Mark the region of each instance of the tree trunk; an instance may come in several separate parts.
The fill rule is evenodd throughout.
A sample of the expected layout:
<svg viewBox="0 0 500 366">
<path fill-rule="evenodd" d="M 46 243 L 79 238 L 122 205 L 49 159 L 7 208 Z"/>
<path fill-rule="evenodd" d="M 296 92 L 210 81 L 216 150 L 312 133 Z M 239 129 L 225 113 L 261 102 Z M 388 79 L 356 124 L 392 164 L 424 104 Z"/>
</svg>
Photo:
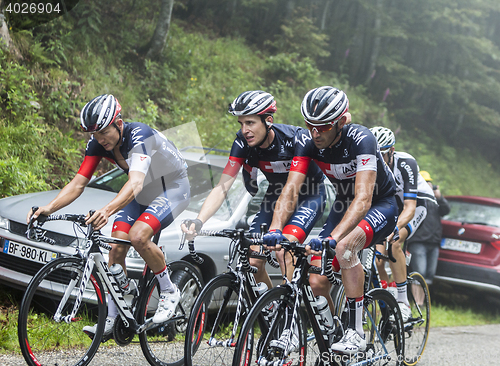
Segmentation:
<svg viewBox="0 0 500 366">
<path fill-rule="evenodd" d="M 375 19 L 373 33 L 375 37 L 372 44 L 372 52 L 371 52 L 369 64 L 367 69 L 366 82 L 368 84 L 374 76 L 376 69 L 378 57 L 380 52 L 381 38 L 379 34 L 381 26 L 382 21 L 381 20 L 381 15 L 383 11 L 383 0 L 377 0 L 376 3 L 377 10 L 375 14 Z"/>
<path fill-rule="evenodd" d="M 323 32 L 324 31 L 326 26 L 326 22 L 330 6 L 331 2 L 331 0 L 327 0 L 325 3 L 324 9 L 323 11 L 321 23 L 320 28 Z"/>
<path fill-rule="evenodd" d="M 12 43 L 11 38 L 9 32 L 8 26 L 4 16 L 3 11 L 0 14 L 0 45 L 1 45 L 5 44 L 9 49 Z M 0 0 L 0 9 L 4 9 L 4 1 Z"/>
<path fill-rule="evenodd" d="M 149 49 L 146 55 L 146 58 L 153 59 L 159 59 L 164 49 L 166 42 L 170 25 L 172 11 L 174 0 L 161 0 L 160 12 L 159 17 L 155 31 L 151 40 Z"/>
</svg>

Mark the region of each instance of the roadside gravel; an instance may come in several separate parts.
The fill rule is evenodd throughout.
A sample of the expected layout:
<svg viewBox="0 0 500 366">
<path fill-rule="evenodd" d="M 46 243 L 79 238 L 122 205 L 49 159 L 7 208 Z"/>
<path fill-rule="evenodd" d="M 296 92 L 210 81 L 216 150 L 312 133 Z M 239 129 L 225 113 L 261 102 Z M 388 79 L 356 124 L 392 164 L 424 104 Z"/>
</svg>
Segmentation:
<svg viewBox="0 0 500 366">
<path fill-rule="evenodd" d="M 431 328 L 426 349 L 418 366 L 465 365 L 469 366 L 500 365 L 500 325 L 495 325 Z M 139 345 L 130 345 L 123 348 L 114 347 L 110 348 L 101 347 L 90 365 L 95 366 L 116 366 L 120 365 L 135 366 L 149 366 L 143 355 Z M 18 355 L 0 355 L 0 366 L 19 366 L 25 364 L 23 358 Z"/>
</svg>

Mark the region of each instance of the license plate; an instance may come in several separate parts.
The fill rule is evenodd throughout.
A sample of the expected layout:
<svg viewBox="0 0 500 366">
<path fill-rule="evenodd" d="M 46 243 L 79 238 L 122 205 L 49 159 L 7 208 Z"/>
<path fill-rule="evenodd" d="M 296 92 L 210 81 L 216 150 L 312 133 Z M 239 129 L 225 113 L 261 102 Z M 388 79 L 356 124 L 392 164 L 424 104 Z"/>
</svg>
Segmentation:
<svg viewBox="0 0 500 366">
<path fill-rule="evenodd" d="M 475 254 L 479 254 L 481 251 L 481 247 L 482 247 L 481 243 L 447 238 L 443 238 L 441 244 L 441 248 L 451 250 L 470 253 Z"/>
<path fill-rule="evenodd" d="M 53 252 L 37 248 L 27 245 L 10 241 L 9 240 L 5 240 L 3 252 L 10 255 L 43 264 L 57 258 L 58 254 Z"/>
</svg>

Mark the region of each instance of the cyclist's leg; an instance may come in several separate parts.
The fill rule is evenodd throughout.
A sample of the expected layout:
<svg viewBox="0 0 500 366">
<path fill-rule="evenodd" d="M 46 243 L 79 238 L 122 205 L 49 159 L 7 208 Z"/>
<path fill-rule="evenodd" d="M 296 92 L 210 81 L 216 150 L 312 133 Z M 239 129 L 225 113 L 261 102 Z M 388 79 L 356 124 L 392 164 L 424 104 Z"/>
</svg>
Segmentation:
<svg viewBox="0 0 500 366">
<path fill-rule="evenodd" d="M 323 183 L 307 186 L 305 184 L 301 190 L 298 203 L 294 212 L 283 229 L 283 233 L 286 238 L 291 241 L 296 241 L 303 243 L 309 234 L 317 220 L 322 216 L 326 202 L 326 191 Z M 290 253 L 283 254 L 283 249 L 277 253 L 278 261 L 281 256 L 281 262 L 284 264 L 287 278 L 291 280 L 294 269 L 293 263 L 294 261 Z"/>
<path fill-rule="evenodd" d="M 382 259 L 376 258 L 375 261 L 377 268 L 379 274 L 380 280 L 385 280 L 383 281 L 389 282 L 389 277 L 385 268 L 385 265 L 386 261 Z M 381 244 L 377 243 L 376 246 L 376 250 L 380 252 L 381 254 L 385 255 L 386 253 L 385 244 Z"/>
<path fill-rule="evenodd" d="M 393 230 L 395 226 L 397 217 L 397 209 L 396 202 L 394 197 L 388 197 L 373 203 L 364 219 L 345 237 L 337 243 L 336 254 L 342 273 L 342 280 L 348 302 L 349 320 L 346 332 L 344 338 L 339 342 L 331 347 L 336 351 L 352 353 L 358 350 L 363 350 L 366 345 L 362 324 L 363 310 L 364 274 L 363 269 L 358 256 L 359 251 L 375 243 L 388 236 Z"/>
<path fill-rule="evenodd" d="M 403 303 L 409 306 L 407 294 L 407 286 L 406 279 L 407 275 L 406 264 L 406 257 L 403 249 L 405 240 L 410 238 L 415 232 L 425 218 L 427 213 L 426 202 L 422 199 L 417 199 L 417 205 L 414 216 L 410 222 L 402 229 L 400 231 L 400 238 L 392 244 L 392 253 L 397 262 L 389 262 L 391 269 L 393 273 L 393 277 L 397 285 L 398 290 L 398 294 L 397 298 L 398 302 Z M 403 318 L 407 318 L 408 312 L 406 308 L 406 313 L 403 314 Z"/>
<path fill-rule="evenodd" d="M 315 296 L 324 296 L 327 300 L 332 314 L 336 314 L 334 302 L 330 295 L 330 291 L 331 285 L 326 276 L 322 276 L 318 274 L 311 273 L 309 279 L 310 285 Z M 336 201 L 333 206 L 331 211 L 319 235 L 319 238 L 323 239 L 329 236 L 331 232 L 341 220 L 347 207 L 343 202 Z M 319 267 L 321 266 L 321 256 L 312 256 L 311 261 L 311 265 Z M 334 270 L 338 271 L 339 269 L 336 257 L 334 260 Z"/>
<path fill-rule="evenodd" d="M 268 228 L 272 220 L 274 210 L 274 206 L 278 196 L 268 189 L 261 203 L 259 211 L 256 214 L 248 232 L 255 233 L 261 233 L 261 224 L 266 224 Z M 250 264 L 258 269 L 257 273 L 253 274 L 257 283 L 264 282 L 269 288 L 273 288 L 272 282 L 265 268 L 265 260 L 257 258 L 250 258 L 249 260 Z M 258 251 L 261 248 L 258 246 L 251 246 L 252 250 Z M 283 268 L 282 263 L 280 263 L 280 268 Z"/>
<path fill-rule="evenodd" d="M 164 255 L 161 249 L 151 240 L 152 236 L 171 224 L 178 215 L 189 205 L 190 197 L 189 182 L 187 178 L 182 178 L 168 183 L 163 177 L 145 187 L 136 199 L 139 203 L 143 202 L 156 193 L 160 192 L 150 203 L 131 228 L 129 234 L 130 240 L 132 244 L 154 273 L 158 281 L 160 289 L 160 302 L 155 316 L 152 321 L 156 323 L 161 323 L 169 319 L 174 313 L 181 296 L 179 289 L 171 281 L 166 264 Z M 145 196 L 141 196 L 143 191 Z"/>
</svg>

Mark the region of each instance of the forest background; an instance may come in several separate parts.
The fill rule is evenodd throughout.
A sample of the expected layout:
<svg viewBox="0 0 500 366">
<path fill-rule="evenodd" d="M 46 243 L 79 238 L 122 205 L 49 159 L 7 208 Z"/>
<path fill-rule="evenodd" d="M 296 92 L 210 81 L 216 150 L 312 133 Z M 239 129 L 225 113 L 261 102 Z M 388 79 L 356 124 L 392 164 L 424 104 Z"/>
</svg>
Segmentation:
<svg viewBox="0 0 500 366">
<path fill-rule="evenodd" d="M 62 16 L 47 22 L 35 14 L 24 16 L 7 11 L 12 1 L 0 1 L 0 24 L 5 42 L 0 48 L 0 197 L 61 187 L 73 177 L 81 162 L 88 136 L 79 129 L 79 112 L 85 103 L 99 94 L 112 93 L 121 102 L 125 121 L 142 121 L 162 130 L 195 121 L 203 146 L 229 149 L 239 126 L 235 118 L 227 113 L 227 106 L 242 90 L 261 89 L 271 92 L 277 100 L 276 122 L 303 126 L 300 103 L 307 90 L 322 85 L 330 85 L 343 89 L 349 97 L 353 122 L 369 126 L 383 125 L 394 130 L 397 136 L 396 150 L 408 152 L 416 158 L 422 171 L 427 169 L 445 194 L 480 195 L 500 198 L 500 143 L 500 2 L 493 0 L 110 0 L 104 2 L 93 0 L 51 1 L 63 4 Z"/>
</svg>

